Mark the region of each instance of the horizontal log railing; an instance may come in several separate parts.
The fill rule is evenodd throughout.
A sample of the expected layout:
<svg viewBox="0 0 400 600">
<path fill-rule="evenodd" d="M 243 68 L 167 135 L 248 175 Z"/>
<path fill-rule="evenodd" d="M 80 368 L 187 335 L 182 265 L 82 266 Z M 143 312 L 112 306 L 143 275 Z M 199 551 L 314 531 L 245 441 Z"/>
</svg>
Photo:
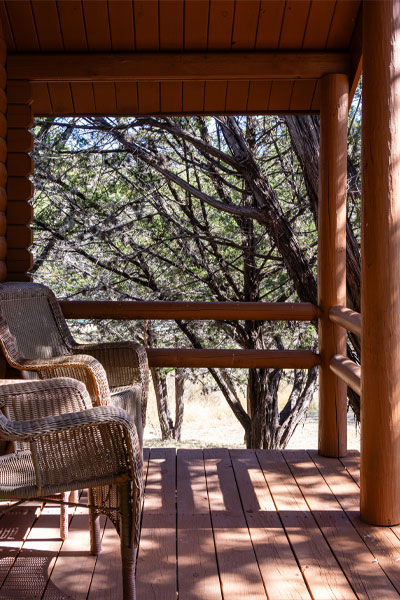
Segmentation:
<svg viewBox="0 0 400 600">
<path fill-rule="evenodd" d="M 104 319 L 127 320 L 139 319 L 160 320 L 254 320 L 277 321 L 310 321 L 320 316 L 319 308 L 310 303 L 278 303 L 222 302 L 215 303 L 199 302 L 140 301 L 61 301 L 60 305 L 66 319 Z M 309 350 L 283 350 L 216 349 L 146 348 L 150 366 L 155 367 L 249 368 L 265 368 L 308 369 L 321 363 L 319 355 Z"/>
<path fill-rule="evenodd" d="M 277 350 L 219 349 L 186 349 L 176 348 L 158 349 L 148 348 L 147 351 L 150 367 L 187 367 L 218 368 L 271 368 L 294 369 L 309 369 L 321 363 L 317 353 L 307 350 L 289 350 L 281 351 Z"/>
<path fill-rule="evenodd" d="M 320 316 L 319 308 L 310 303 L 273 303 L 251 302 L 190 302 L 156 301 L 61 301 L 60 304 L 65 317 L 69 319 L 106 319 L 127 320 L 138 319 L 161 320 L 243 320 L 288 321 L 310 321 Z"/>
<path fill-rule="evenodd" d="M 330 320 L 350 331 L 361 338 L 362 331 L 361 322 L 361 314 L 343 306 L 332 306 L 329 312 L 329 316 Z"/>
<path fill-rule="evenodd" d="M 354 391 L 359 395 L 361 395 L 361 367 L 347 357 L 340 355 L 334 355 L 330 362 L 330 369 L 350 387 Z"/>
</svg>

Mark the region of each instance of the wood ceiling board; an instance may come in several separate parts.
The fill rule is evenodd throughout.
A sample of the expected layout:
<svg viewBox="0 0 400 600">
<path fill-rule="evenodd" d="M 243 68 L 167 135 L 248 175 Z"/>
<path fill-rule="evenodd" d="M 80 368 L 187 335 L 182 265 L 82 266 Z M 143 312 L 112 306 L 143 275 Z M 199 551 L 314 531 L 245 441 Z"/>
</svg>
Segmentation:
<svg viewBox="0 0 400 600">
<path fill-rule="evenodd" d="M 286 49 L 301 48 L 303 41 L 307 23 L 311 2 L 308 0 L 288 0 L 285 7 L 285 12 L 283 20 L 279 45 L 279 49 Z"/>
<path fill-rule="evenodd" d="M 189 113 L 196 114 L 200 114 L 204 112 L 205 81 L 188 81 L 183 83 L 183 112 L 187 114 Z"/>
<path fill-rule="evenodd" d="M 75 82 L 71 84 L 71 90 L 74 108 L 74 112 L 77 114 L 95 114 L 95 105 L 93 89 L 93 84 L 88 82 Z"/>
<path fill-rule="evenodd" d="M 320 109 L 320 105 L 321 85 L 320 80 L 318 80 L 315 88 L 314 95 L 312 102 L 312 110 L 315 111 L 319 111 Z"/>
<path fill-rule="evenodd" d="M 185 3 L 184 26 L 184 44 L 185 50 L 205 50 L 207 47 L 209 12 L 209 3 L 202 0 L 192 0 Z"/>
<path fill-rule="evenodd" d="M 331 25 L 336 3 L 336 0 L 313 0 L 311 4 L 308 20 L 303 43 L 303 48 L 308 50 L 317 49 L 324 49 L 326 46 Z"/>
<path fill-rule="evenodd" d="M 352 35 L 360 7 L 360 0 L 339 0 L 337 1 L 327 44 L 327 49 L 337 49 L 348 48 L 350 44 Z"/>
<path fill-rule="evenodd" d="M 72 98 L 71 89 L 70 84 L 65 82 L 53 82 L 48 84 L 48 89 L 52 107 L 53 107 L 53 112 L 57 114 L 73 114 L 74 110 L 74 106 Z"/>
<path fill-rule="evenodd" d="M 15 51 L 15 45 L 11 28 L 4 0 L 0 0 L 0 22 L 2 23 L 2 27 L 4 38 L 6 42 L 8 50 Z"/>
<path fill-rule="evenodd" d="M 206 81 L 205 88 L 204 107 L 204 111 L 207 113 L 217 112 L 219 113 L 223 112 L 225 108 L 225 104 L 227 88 L 227 81 Z"/>
<path fill-rule="evenodd" d="M 208 50 L 226 50 L 231 48 L 234 11 L 234 4 L 233 0 L 210 0 L 209 28 L 208 35 Z"/>
<path fill-rule="evenodd" d="M 160 113 L 160 83 L 154 82 L 139 82 L 138 85 L 138 112 L 141 114 L 155 114 Z"/>
<path fill-rule="evenodd" d="M 135 82 L 115 82 L 116 95 L 117 113 L 120 114 L 134 115 L 139 112 L 138 105 L 138 84 Z"/>
<path fill-rule="evenodd" d="M 241 0 L 236 0 L 232 40 L 232 49 L 236 50 L 253 49 L 255 46 L 257 30 L 260 8 L 261 0 L 249 0 L 245 1 Z"/>
<path fill-rule="evenodd" d="M 34 113 L 42 115 L 44 114 L 49 115 L 53 114 L 53 110 L 50 99 L 48 87 L 47 83 L 41 82 L 33 82 L 32 84 L 33 106 L 32 104 Z"/>
<path fill-rule="evenodd" d="M 278 48 L 284 13 L 285 11 L 285 0 L 262 0 L 260 10 L 256 43 L 256 50 L 264 50 Z"/>
<path fill-rule="evenodd" d="M 174 114 L 182 112 L 182 82 L 168 81 L 170 82 L 161 82 L 160 94 L 161 100 L 161 112 L 167 114 Z"/>
<path fill-rule="evenodd" d="M 162 0 L 159 5 L 160 33 L 160 50 L 173 50 L 178 51 L 183 49 L 184 31 L 183 33 L 184 17 L 184 5 L 183 0 Z"/>
<path fill-rule="evenodd" d="M 229 81 L 227 87 L 225 108 L 228 113 L 235 113 L 242 114 L 246 112 L 249 90 L 249 81 Z"/>
<path fill-rule="evenodd" d="M 152 51 L 159 50 L 159 17 L 158 2 L 155 0 L 135 0 L 134 5 L 135 36 L 136 42 L 136 51 L 154 50 Z"/>
<path fill-rule="evenodd" d="M 303 81 L 295 81 L 294 83 L 290 105 L 290 110 L 295 111 L 306 111 L 310 110 L 314 96 L 315 89 L 317 81 L 315 80 L 307 80 Z"/>
<path fill-rule="evenodd" d="M 80 1 L 74 0 L 64 0 L 57 3 L 61 30 L 65 51 L 70 52 L 87 50 L 87 43 L 82 5 Z"/>
<path fill-rule="evenodd" d="M 285 112 L 289 111 L 290 104 L 294 83 L 293 81 L 273 81 L 271 85 L 271 90 L 268 109 L 271 112 L 277 111 L 281 112 Z"/>
<path fill-rule="evenodd" d="M 111 46 L 110 25 L 108 15 L 108 5 L 107 0 L 82 0 L 83 6 L 83 10 L 88 48 L 91 51 L 98 52 L 111 50 Z"/>
<path fill-rule="evenodd" d="M 57 8 L 57 3 L 53 0 L 31 0 L 32 8 L 40 47 L 41 51 L 63 51 L 63 43 L 60 26 Z"/>
<path fill-rule="evenodd" d="M 264 112 L 268 109 L 270 92 L 271 90 L 271 81 L 251 81 L 250 84 L 249 89 L 247 106 L 247 110 L 251 112 L 258 112 L 256 111 Z"/>
<path fill-rule="evenodd" d="M 31 5 L 29 0 L 21 0 L 16 2 L 12 0 L 8 0 L 6 3 L 6 7 L 10 22 L 15 46 L 17 51 L 27 51 L 38 52 L 40 49 L 34 20 Z"/>
<path fill-rule="evenodd" d="M 132 0 L 114 0 L 108 4 L 110 29 L 111 35 L 111 45 L 113 51 L 135 51 L 134 21 Z"/>
<path fill-rule="evenodd" d="M 100 114 L 109 115 L 117 113 L 116 94 L 115 86 L 114 82 L 94 82 L 93 85 L 93 89 L 95 104 L 96 113 Z"/>
</svg>

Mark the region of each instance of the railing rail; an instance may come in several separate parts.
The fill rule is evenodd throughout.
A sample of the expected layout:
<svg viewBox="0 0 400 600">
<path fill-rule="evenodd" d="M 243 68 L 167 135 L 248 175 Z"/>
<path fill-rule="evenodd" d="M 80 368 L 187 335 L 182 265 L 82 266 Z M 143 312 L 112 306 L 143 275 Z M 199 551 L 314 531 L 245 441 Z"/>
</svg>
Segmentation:
<svg viewBox="0 0 400 600">
<path fill-rule="evenodd" d="M 354 391 L 359 395 L 361 395 L 361 367 L 347 357 L 340 355 L 334 355 L 330 362 L 330 369 L 350 387 Z"/>
<path fill-rule="evenodd" d="M 250 320 L 281 321 L 310 321 L 320 316 L 320 311 L 318 307 L 310 303 L 281 303 L 247 302 L 197 302 L 151 301 L 61 301 L 60 304 L 65 317 L 72 319 L 109 319 L 126 320 L 139 319 L 162 320 Z"/>
<path fill-rule="evenodd" d="M 319 308 L 310 303 L 210 302 L 130 301 L 61 301 L 60 304 L 65 317 L 69 319 L 105 319 L 128 320 L 138 319 L 161 320 L 254 320 L 277 321 L 310 321 L 320 316 Z M 261 368 L 308 369 L 320 363 L 319 355 L 309 350 L 283 350 L 217 349 L 146 348 L 150 366 L 155 367 L 252 368 Z"/>
<path fill-rule="evenodd" d="M 361 318 L 361 314 L 343 306 L 332 306 L 329 312 L 329 317 L 331 321 L 343 327 L 361 338 L 362 333 Z"/>
</svg>

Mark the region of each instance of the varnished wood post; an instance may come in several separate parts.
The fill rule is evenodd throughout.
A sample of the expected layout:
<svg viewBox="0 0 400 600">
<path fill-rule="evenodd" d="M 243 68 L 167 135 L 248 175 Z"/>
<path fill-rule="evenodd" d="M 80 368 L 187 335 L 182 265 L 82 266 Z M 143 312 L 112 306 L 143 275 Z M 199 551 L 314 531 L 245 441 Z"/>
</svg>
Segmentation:
<svg viewBox="0 0 400 600">
<path fill-rule="evenodd" d="M 318 303 L 322 313 L 319 323 L 319 343 L 321 359 L 321 365 L 319 369 L 319 453 L 326 456 L 337 457 L 345 455 L 347 450 L 347 386 L 330 369 L 330 360 L 335 354 L 346 355 L 346 331 L 330 320 L 329 311 L 333 305 L 346 305 L 346 208 L 348 85 L 347 75 L 336 74 L 323 76 L 321 90 L 321 135 L 320 158 L 320 186 L 318 220 Z"/>
<path fill-rule="evenodd" d="M 361 447 L 361 517 L 368 522 L 379 525 L 400 524 L 400 2 L 396 0 L 386 2 L 369 0 L 363 3 L 363 116 L 362 130 L 363 148 L 362 269 L 362 354 Z"/>
<path fill-rule="evenodd" d="M 6 162 L 7 158 L 7 145 L 6 141 L 7 129 L 7 121 L 6 117 L 7 107 L 7 100 L 5 91 L 7 80 L 7 76 L 5 66 L 7 56 L 6 45 L 3 36 L 1 22 L 0 24 L 0 282 L 5 281 L 7 276 L 7 268 L 6 264 L 7 250 L 6 236 L 7 222 L 6 216 L 7 196 L 6 190 L 7 176 Z"/>
</svg>

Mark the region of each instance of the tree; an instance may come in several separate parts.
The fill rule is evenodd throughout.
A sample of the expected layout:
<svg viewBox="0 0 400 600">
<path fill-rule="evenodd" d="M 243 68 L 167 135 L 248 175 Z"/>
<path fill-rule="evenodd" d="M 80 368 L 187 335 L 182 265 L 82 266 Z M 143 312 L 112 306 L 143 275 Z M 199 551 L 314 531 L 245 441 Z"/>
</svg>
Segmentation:
<svg viewBox="0 0 400 600">
<path fill-rule="evenodd" d="M 57 289 L 60 272 L 73 266 L 74 273 L 62 295 L 84 295 L 96 290 L 97 297 L 259 301 L 296 300 L 316 302 L 316 235 L 311 188 L 303 176 L 305 169 L 300 152 L 292 143 L 290 129 L 281 118 L 163 118 L 113 119 L 99 118 L 38 122 L 36 226 L 41 233 L 37 246 L 35 266 L 40 277 Z M 291 379 L 291 392 L 285 406 L 280 410 L 277 398 L 283 372 L 270 369 L 250 369 L 247 378 L 247 412 L 241 405 L 234 379 L 228 371 L 211 369 L 210 373 L 244 428 L 248 447 L 284 447 L 312 399 L 317 370 L 295 372 Z M 188 339 L 195 348 L 208 344 L 249 348 L 286 347 L 292 345 L 316 346 L 315 332 L 312 326 L 298 324 L 280 325 L 251 321 L 244 322 L 190 323 L 177 321 L 170 330 L 157 324 L 157 338 L 169 346 L 175 337 Z M 143 332 L 130 324 L 131 332 L 137 339 L 142 339 Z M 111 327 L 122 335 L 121 324 Z"/>
</svg>

